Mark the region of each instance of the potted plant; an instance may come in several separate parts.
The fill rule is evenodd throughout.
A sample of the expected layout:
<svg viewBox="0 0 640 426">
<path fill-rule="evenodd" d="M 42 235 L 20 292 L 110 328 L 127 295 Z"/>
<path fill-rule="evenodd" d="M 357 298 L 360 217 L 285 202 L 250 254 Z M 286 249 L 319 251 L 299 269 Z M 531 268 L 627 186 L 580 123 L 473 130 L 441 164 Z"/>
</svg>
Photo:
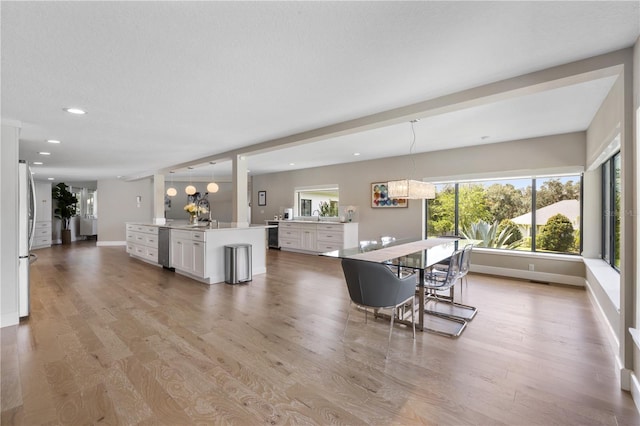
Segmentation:
<svg viewBox="0 0 640 426">
<path fill-rule="evenodd" d="M 67 186 L 63 183 L 59 183 L 52 187 L 52 198 L 57 201 L 57 206 L 54 210 L 54 216 L 61 220 L 62 228 L 62 232 L 61 236 L 63 244 L 69 244 L 71 241 L 71 231 L 69 227 L 71 217 L 75 216 L 78 200 L 74 194 L 67 189 Z"/>
</svg>

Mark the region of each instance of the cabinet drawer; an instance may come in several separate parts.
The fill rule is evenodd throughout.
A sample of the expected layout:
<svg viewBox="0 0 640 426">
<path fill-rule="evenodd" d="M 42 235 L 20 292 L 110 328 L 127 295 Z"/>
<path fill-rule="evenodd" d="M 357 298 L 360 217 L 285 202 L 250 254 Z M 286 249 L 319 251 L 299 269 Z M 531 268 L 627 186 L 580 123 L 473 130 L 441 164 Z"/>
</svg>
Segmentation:
<svg viewBox="0 0 640 426">
<path fill-rule="evenodd" d="M 279 230 L 279 236 L 282 238 L 295 239 L 299 239 L 300 237 L 300 229 L 282 229 L 284 230 Z"/>
<path fill-rule="evenodd" d="M 279 223 L 279 228 L 286 229 L 298 229 L 300 228 L 300 224 L 296 223 L 280 222 Z"/>
<path fill-rule="evenodd" d="M 128 253 L 135 254 L 135 245 L 131 244 L 127 244 L 126 247 L 126 252 Z"/>
<path fill-rule="evenodd" d="M 335 224 L 324 223 L 320 223 L 317 226 L 318 231 L 343 232 L 343 225 Z"/>
<path fill-rule="evenodd" d="M 343 240 L 343 233 L 341 232 L 335 232 L 322 230 L 318 230 L 317 237 L 318 241 L 334 242 L 339 243 L 341 244 Z"/>
<path fill-rule="evenodd" d="M 204 241 L 205 239 L 205 232 L 199 231 L 192 231 L 191 235 L 191 239 L 192 239 L 196 241 Z"/>
<path fill-rule="evenodd" d="M 131 224 L 127 224 L 126 226 L 126 230 L 128 231 L 132 231 L 136 229 L 136 227 L 135 226 Z"/>
<path fill-rule="evenodd" d="M 32 247 L 49 246 L 51 245 L 51 237 L 49 236 L 47 237 L 38 237 L 34 238 Z"/>
<path fill-rule="evenodd" d="M 40 228 L 42 229 L 36 229 L 35 232 L 34 238 L 37 238 L 47 236 L 50 238 L 51 234 L 51 230 L 49 229 L 44 229 Z"/>
<path fill-rule="evenodd" d="M 150 247 L 155 248 L 157 248 L 158 244 L 158 240 L 156 236 L 154 235 L 146 235 L 145 238 L 145 244 Z"/>
<path fill-rule="evenodd" d="M 158 261 L 158 251 L 157 249 L 147 248 L 145 252 L 145 257 L 146 259 L 151 261 L 156 262 Z"/>
<path fill-rule="evenodd" d="M 342 244 L 338 243 L 335 243 L 318 241 L 317 244 L 317 250 L 320 252 L 326 252 L 331 251 L 338 250 L 342 249 Z"/>
<path fill-rule="evenodd" d="M 187 239 L 187 240 L 191 239 L 191 231 L 175 230 L 171 229 L 171 238 L 172 240 L 177 239 Z"/>
<path fill-rule="evenodd" d="M 136 240 L 136 234 L 135 232 L 127 231 L 126 236 L 126 240 L 129 242 L 135 242 Z"/>
<path fill-rule="evenodd" d="M 299 239 L 280 238 L 279 243 L 281 247 L 288 248 L 300 248 L 300 243 Z"/>
<path fill-rule="evenodd" d="M 159 234 L 158 233 L 158 227 L 152 226 L 142 226 L 141 232 L 147 233 L 155 235 Z"/>
<path fill-rule="evenodd" d="M 51 230 L 51 222 L 47 221 L 37 221 L 35 226 L 36 230 L 44 229 Z"/>
</svg>

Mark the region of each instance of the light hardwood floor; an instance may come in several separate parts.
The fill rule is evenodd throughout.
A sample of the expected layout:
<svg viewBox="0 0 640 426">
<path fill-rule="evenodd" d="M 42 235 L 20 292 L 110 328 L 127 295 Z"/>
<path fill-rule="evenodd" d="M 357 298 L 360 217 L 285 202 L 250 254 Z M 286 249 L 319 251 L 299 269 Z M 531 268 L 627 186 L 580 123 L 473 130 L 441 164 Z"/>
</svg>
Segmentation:
<svg viewBox="0 0 640 426">
<path fill-rule="evenodd" d="M 123 247 L 95 247 L 95 241 L 38 250 L 39 259 L 32 267 L 32 315 L 18 326 L 2 328 L 1 389 L 2 425 L 71 424 L 239 424 L 378 424 L 639 425 L 640 418 L 628 393 L 620 390 L 610 347 L 584 290 L 524 282 L 471 274 L 461 300 L 480 309 L 459 340 L 418 332 L 415 342 L 405 326 L 395 327 L 389 360 L 384 359 L 389 323 L 379 319 L 364 323 L 364 315 L 354 309 L 343 343 L 341 338 L 349 302 L 339 260 L 270 250 L 268 254 L 268 274 L 255 276 L 250 285 L 205 285 L 128 257 Z"/>
</svg>

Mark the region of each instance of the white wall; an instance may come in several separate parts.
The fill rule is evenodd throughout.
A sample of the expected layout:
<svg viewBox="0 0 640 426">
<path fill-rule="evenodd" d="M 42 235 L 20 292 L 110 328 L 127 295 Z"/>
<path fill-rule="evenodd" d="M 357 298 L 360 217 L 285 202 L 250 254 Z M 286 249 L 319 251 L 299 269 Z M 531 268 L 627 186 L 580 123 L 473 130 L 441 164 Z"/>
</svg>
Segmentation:
<svg viewBox="0 0 640 426">
<path fill-rule="evenodd" d="M 127 182 L 115 179 L 107 180 L 98 180 L 97 189 L 100 196 L 100 211 L 98 215 L 98 246 L 113 243 L 124 243 L 126 239 L 125 222 L 151 222 L 153 213 L 153 181 L 149 178 L 137 181 Z M 136 197 L 141 196 L 141 202 L 139 206 Z"/>
<path fill-rule="evenodd" d="M 259 223 L 272 218 L 276 214 L 282 214 L 282 209 L 294 205 L 294 188 L 299 187 L 338 183 L 339 189 L 340 206 L 353 205 L 358 209 L 356 216 L 359 223 L 359 240 L 375 239 L 383 235 L 393 235 L 399 238 L 421 235 L 423 202 L 419 200 L 409 200 L 408 208 L 381 209 L 371 208 L 371 183 L 381 182 L 404 177 L 410 160 L 407 156 L 397 157 L 263 175 L 254 177 L 252 200 L 254 205 L 252 223 Z M 569 170 L 580 171 L 584 165 L 585 145 L 585 132 L 555 136 L 433 152 L 415 155 L 416 174 L 428 180 L 432 178 L 489 177 L 522 175 L 537 170 Z M 267 206 L 258 206 L 257 195 L 259 190 L 267 190 Z"/>
<path fill-rule="evenodd" d="M 634 307 L 634 320 L 636 329 L 640 328 L 640 318 L 637 316 L 640 311 L 640 291 L 638 291 L 640 279 L 638 266 L 640 263 L 640 225 L 637 223 L 640 210 L 640 200 L 638 193 L 640 186 L 640 173 L 638 166 L 640 159 L 640 36 L 634 45 L 633 62 L 633 107 L 634 111 L 633 115 L 634 149 L 634 162 L 635 166 L 634 175 L 634 186 L 635 198 L 633 204 L 633 209 L 635 220 L 635 232 L 633 236 L 634 250 L 634 255 L 633 262 L 634 266 L 633 285 L 633 290 L 635 294 Z M 640 347 L 637 342 L 633 347 L 633 352 L 632 383 L 631 390 L 636 406 L 640 408 L 640 385 L 638 377 L 640 373 Z"/>
<path fill-rule="evenodd" d="M 17 232 L 18 226 L 18 190 L 17 186 L 18 168 L 18 156 L 19 124 L 6 122 L 3 119 L 2 124 L 0 143 L 0 155 L 1 175 L 0 188 L 2 196 L 0 198 L 0 327 L 14 325 L 19 322 L 18 303 L 18 236 Z"/>
</svg>

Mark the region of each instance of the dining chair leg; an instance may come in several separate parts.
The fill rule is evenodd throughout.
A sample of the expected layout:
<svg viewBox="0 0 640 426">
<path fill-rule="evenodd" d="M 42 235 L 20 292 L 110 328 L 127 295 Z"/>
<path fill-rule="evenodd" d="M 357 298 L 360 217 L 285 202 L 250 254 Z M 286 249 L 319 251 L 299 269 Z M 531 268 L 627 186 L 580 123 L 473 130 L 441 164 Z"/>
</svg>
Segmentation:
<svg viewBox="0 0 640 426">
<path fill-rule="evenodd" d="M 390 327 L 388 341 L 388 345 L 387 350 L 385 356 L 385 358 L 389 358 L 388 357 L 390 346 L 390 342 L 393 329 L 393 327 L 395 316 L 395 309 L 393 309 L 392 312 L 390 322 Z"/>
<path fill-rule="evenodd" d="M 344 328 L 342 338 L 343 341 L 344 339 L 348 323 L 350 316 L 352 302 L 350 300 L 350 303 L 347 312 L 347 317 Z"/>
<path fill-rule="evenodd" d="M 412 311 L 411 316 L 412 322 L 413 336 L 414 341 L 415 339 L 415 301 L 415 297 L 413 297 L 412 300 Z"/>
</svg>

